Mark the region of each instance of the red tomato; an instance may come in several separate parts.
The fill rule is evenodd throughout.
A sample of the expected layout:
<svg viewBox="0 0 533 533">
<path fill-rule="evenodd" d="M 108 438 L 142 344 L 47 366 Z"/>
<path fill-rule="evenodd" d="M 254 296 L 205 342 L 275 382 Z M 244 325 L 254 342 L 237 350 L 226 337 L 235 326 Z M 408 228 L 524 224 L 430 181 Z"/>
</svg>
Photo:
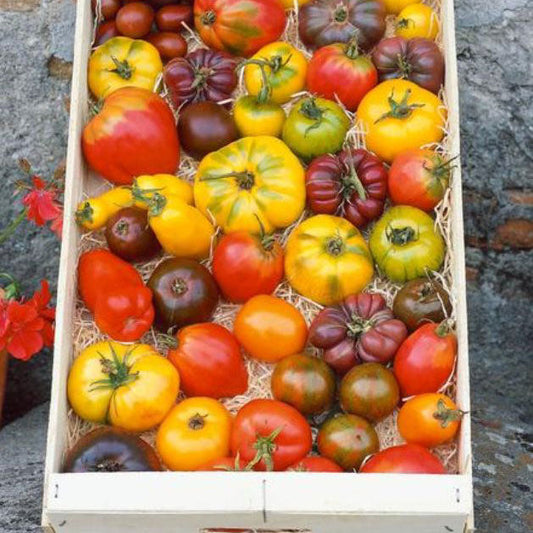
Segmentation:
<svg viewBox="0 0 533 533">
<path fill-rule="evenodd" d="M 308 472 L 344 472 L 341 467 L 331 460 L 321 456 L 308 456 L 288 468 L 287 471 Z"/>
<path fill-rule="evenodd" d="M 116 26 L 121 35 L 136 39 L 144 36 L 149 33 L 154 21 L 154 12 L 151 6 L 143 2 L 132 2 L 120 8 L 116 16 Z"/>
<path fill-rule="evenodd" d="M 265 0 L 195 0 L 194 5 L 194 15 L 196 28 L 204 42 L 211 48 L 228 52 L 236 56 L 247 57 L 252 55 L 265 45 L 277 40 L 281 36 L 286 24 L 286 12 L 279 1 Z"/>
<path fill-rule="evenodd" d="M 213 460 L 203 465 L 196 470 L 200 471 L 243 471 L 248 470 L 247 465 L 242 460 L 235 457 L 225 457 Z"/>
<path fill-rule="evenodd" d="M 182 57 L 186 55 L 187 51 L 187 42 L 180 34 L 172 32 L 156 32 L 158 33 L 153 33 L 145 37 L 145 40 L 149 42 L 156 47 L 163 61 L 165 62 L 177 57 Z"/>
<path fill-rule="evenodd" d="M 271 294 L 283 278 L 283 252 L 279 243 L 271 236 L 256 236 L 246 232 L 242 231 L 225 235 L 220 241 L 215 250 L 213 258 L 213 274 L 226 299 L 236 303 L 242 303 L 258 294 Z"/>
<path fill-rule="evenodd" d="M 99 46 L 104 43 L 108 40 L 112 38 L 120 35 L 114 20 L 109 20 L 98 25 L 95 32 L 94 45 Z"/>
<path fill-rule="evenodd" d="M 450 166 L 451 160 L 446 161 L 442 156 L 428 149 L 413 149 L 400 154 L 394 159 L 389 171 L 388 186 L 391 199 L 395 204 L 408 205 L 427 211 L 432 211 L 443 198 L 449 183 L 450 175 Z"/>
<path fill-rule="evenodd" d="M 310 452 L 312 444 L 311 428 L 303 416 L 294 408 L 282 402 L 268 399 L 257 399 L 251 401 L 242 407 L 235 418 L 230 443 L 232 455 L 238 456 L 247 463 L 253 462 L 255 470 L 282 471 L 302 459 Z"/>
<path fill-rule="evenodd" d="M 158 10 L 155 17 L 155 22 L 160 32 L 178 32 L 184 29 L 183 23 L 187 24 L 190 28 L 193 24 L 193 11 L 191 6 L 183 5 L 166 5 Z"/>
<path fill-rule="evenodd" d="M 453 371 L 457 350 L 457 340 L 455 334 L 450 332 L 445 322 L 439 324 L 429 323 L 420 327 L 403 342 L 395 356 L 393 370 L 401 390 L 402 398 L 424 393 L 437 392 L 447 381 Z"/>
<path fill-rule="evenodd" d="M 307 87 L 309 91 L 323 97 L 333 100 L 339 99 L 349 111 L 355 111 L 365 94 L 375 87 L 378 81 L 378 73 L 372 62 L 367 56 L 359 54 L 357 44 L 352 42 L 347 44 L 338 43 L 328 45 L 317 50 L 310 61 L 307 72 Z"/>
<path fill-rule="evenodd" d="M 91 119 L 84 129 L 82 137 L 82 148 L 88 164 L 103 177 L 116 184 L 131 184 L 136 176 L 163 173 L 174 174 L 179 164 L 179 142 L 173 113 L 165 101 L 158 95 L 148 90 L 134 87 L 126 87 L 115 91 L 106 98 L 100 112 Z"/>
<path fill-rule="evenodd" d="M 109 20 L 114 18 L 116 14 L 119 10 L 121 6 L 120 0 L 100 0 L 99 6 L 97 0 L 91 0 L 91 6 L 92 10 L 95 15 L 101 15 L 103 20 Z"/>
<path fill-rule="evenodd" d="M 371 457 L 360 469 L 359 473 L 392 473 L 415 474 L 445 474 L 446 471 L 440 460 L 425 448 L 415 444 L 406 444 L 388 448 L 379 452 Z"/>
<path fill-rule="evenodd" d="M 215 323 L 200 323 L 182 328 L 176 335 L 177 347 L 169 350 L 168 359 L 175 365 L 179 372 L 181 380 L 181 387 L 186 396 L 206 396 L 214 398 L 229 397 L 244 393 L 247 389 L 248 383 L 248 374 L 240 350 L 239 344 L 233 335 L 225 328 Z"/>
</svg>

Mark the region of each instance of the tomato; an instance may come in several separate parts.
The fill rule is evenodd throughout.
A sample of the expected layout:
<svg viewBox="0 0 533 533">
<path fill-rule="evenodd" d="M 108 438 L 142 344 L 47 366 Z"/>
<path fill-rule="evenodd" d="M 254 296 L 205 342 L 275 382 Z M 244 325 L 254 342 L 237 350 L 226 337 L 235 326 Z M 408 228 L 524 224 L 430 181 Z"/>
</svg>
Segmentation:
<svg viewBox="0 0 533 533">
<path fill-rule="evenodd" d="M 95 230 L 104 227 L 111 216 L 112 216 L 122 209 L 131 205 L 133 200 L 131 189 L 124 187 L 116 187 L 105 192 L 96 197 L 81 201 L 78 205 L 75 214 L 76 222 L 84 228 L 90 230 Z"/>
<path fill-rule="evenodd" d="M 371 424 L 366 420 L 358 416 L 350 414 L 343 414 L 328 419 L 320 428 L 317 439 L 318 450 L 321 455 L 333 461 L 347 471 L 358 469 L 366 457 L 379 450 L 379 440 L 377 434 Z"/>
<path fill-rule="evenodd" d="M 386 10 L 388 14 L 397 14 L 408 5 L 419 4 L 422 0 L 383 0 Z"/>
<path fill-rule="evenodd" d="M 346 43 L 356 37 L 359 45 L 365 51 L 369 50 L 383 37 L 386 26 L 384 5 L 381 0 L 314 0 L 301 7 L 299 11 L 299 35 L 304 44 L 311 47 L 321 47 L 335 43 Z"/>
<path fill-rule="evenodd" d="M 86 472 L 127 472 L 158 471 L 162 470 L 160 462 L 153 448 L 145 441 L 134 435 L 113 427 L 99 427 L 82 436 L 68 452 L 63 467 L 63 472 L 81 473 Z"/>
<path fill-rule="evenodd" d="M 164 68 L 164 81 L 168 91 L 170 100 L 175 109 L 187 103 L 207 100 L 217 102 L 229 99 L 237 85 L 238 80 L 236 72 L 237 61 L 226 53 L 206 49 L 199 49 L 189 53 L 186 57 L 173 59 Z"/>
<path fill-rule="evenodd" d="M 302 91 L 305 87 L 307 67 L 307 61 L 303 53 L 288 43 L 280 41 L 268 44 L 262 48 L 250 59 L 244 62 L 244 82 L 249 95 L 258 96 L 264 85 L 264 75 L 270 90 L 270 98 L 274 103 L 283 104 L 289 101 L 294 94 Z"/>
<path fill-rule="evenodd" d="M 252 55 L 265 45 L 278 39 L 285 28 L 286 22 L 286 14 L 280 2 L 268 0 L 195 0 L 194 9 L 195 26 L 201 37 L 208 47 L 226 51 L 237 56 L 248 57 Z"/>
<path fill-rule="evenodd" d="M 176 196 L 189 205 L 193 205 L 194 201 L 192 187 L 188 182 L 172 174 L 156 174 L 152 175 L 142 175 L 135 178 L 132 185 L 131 192 L 136 207 L 147 209 L 149 201 L 156 192 L 165 196 L 170 195 Z"/>
<path fill-rule="evenodd" d="M 402 397 L 407 397 L 418 394 L 436 392 L 445 385 L 453 371 L 457 352 L 457 340 L 455 334 L 449 330 L 448 325 L 444 322 L 439 325 L 434 323 L 424 324 L 408 337 L 400 347 L 394 361 L 394 373 L 400 386 Z"/>
<path fill-rule="evenodd" d="M 348 110 L 355 111 L 365 94 L 377 85 L 378 79 L 377 71 L 370 58 L 359 53 L 356 41 L 345 44 L 339 43 L 328 45 L 317 50 L 310 61 L 307 73 L 307 87 L 310 92 L 331 100 L 339 99 Z"/>
<path fill-rule="evenodd" d="M 391 200 L 396 204 L 409 205 L 430 212 L 437 206 L 444 196 L 449 184 L 451 159 L 447 161 L 440 155 L 433 151 L 425 149 L 412 149 L 395 156 L 389 172 L 388 187 Z"/>
<path fill-rule="evenodd" d="M 336 472 L 338 473 L 343 472 L 343 469 L 331 460 L 321 456 L 308 456 L 288 468 L 286 471 L 305 472 Z"/>
<path fill-rule="evenodd" d="M 303 416 L 291 406 L 276 400 L 264 399 L 257 399 L 249 402 L 240 409 L 235 419 L 231 437 L 231 451 L 234 456 L 238 454 L 242 461 L 253 464 L 254 470 L 281 471 L 302 459 L 310 452 L 312 444 L 311 428 Z"/>
<path fill-rule="evenodd" d="M 218 289 L 215 281 L 208 270 L 201 264 L 193 260 L 172 258 L 164 260 L 156 267 L 146 285 L 153 291 L 153 300 L 155 311 L 155 326 L 165 332 L 174 327 L 180 328 L 194 323 L 208 321 L 211 317 L 218 302 Z"/>
<path fill-rule="evenodd" d="M 283 279 L 283 252 L 281 246 L 275 237 L 263 234 L 259 236 L 242 231 L 228 234 L 222 237 L 214 251 L 212 267 L 213 274 L 222 292 L 227 299 L 233 302 L 242 303 L 259 294 L 271 294 Z"/>
<path fill-rule="evenodd" d="M 426 449 L 418 445 L 412 444 L 405 444 L 388 448 L 379 452 L 370 458 L 361 468 L 360 473 L 382 473 L 405 474 L 445 474 L 446 471 L 440 460 Z"/>
<path fill-rule="evenodd" d="M 263 230 L 269 234 L 279 228 L 283 228 L 295 222 L 302 213 L 305 206 L 305 185 L 304 170 L 300 162 L 282 141 L 273 137 L 261 136 L 243 138 L 205 157 L 201 162 L 195 177 L 194 194 L 196 206 L 206 215 L 211 214 L 225 233 L 240 231 L 259 233 Z"/>
<path fill-rule="evenodd" d="M 301 352 L 305 346 L 307 335 L 307 326 L 302 315 L 293 305 L 277 297 L 265 295 L 257 295 L 248 300 L 240 309 L 234 321 L 234 334 L 243 347 L 250 356 L 261 361 L 273 363 L 293 354 Z"/>
<path fill-rule="evenodd" d="M 358 108 L 358 118 L 367 132 L 365 139 L 367 148 L 387 163 L 391 163 L 396 156 L 405 151 L 441 141 L 443 137 L 446 112 L 443 104 L 437 96 L 409 81 L 400 79 L 384 81 L 365 95 Z"/>
<path fill-rule="evenodd" d="M 284 124 L 282 135 L 283 140 L 295 154 L 306 160 L 328 153 L 335 153 L 341 149 L 350 125 L 350 120 L 339 105 L 334 102 L 322 98 L 304 97 L 293 106 Z"/>
<path fill-rule="evenodd" d="M 184 23 L 185 24 L 192 28 L 194 22 L 192 6 L 186 5 L 176 5 L 167 5 L 160 8 L 155 15 L 155 21 L 158 29 L 162 32 L 178 32 L 185 29 Z"/>
<path fill-rule="evenodd" d="M 120 0 L 100 0 L 100 3 L 96 0 L 91 0 L 91 6 L 93 13 L 103 20 L 109 20 L 113 19 L 120 8 L 121 4 Z"/>
<path fill-rule="evenodd" d="M 392 413 L 400 400 L 399 386 L 392 372 L 380 364 L 376 363 L 366 363 L 353 367 L 344 377 L 340 386 L 340 399 L 341 407 L 345 412 L 363 417 L 372 422 L 376 422 L 384 418 Z"/>
<path fill-rule="evenodd" d="M 235 457 L 224 457 L 222 458 L 215 459 L 204 464 L 197 468 L 198 471 L 248 471 L 252 469 L 252 466 L 245 463 L 239 458 Z M 232 531 L 228 533 L 234 533 L 234 529 Z M 245 529 L 242 533 L 247 533 Z"/>
<path fill-rule="evenodd" d="M 178 133 L 183 149 L 194 158 L 199 160 L 209 153 L 218 150 L 236 140 L 239 136 L 237 128 L 231 114 L 221 106 L 213 102 L 205 101 L 189 104 L 180 113 L 178 123 Z"/>
<path fill-rule="evenodd" d="M 287 242 L 285 260 L 285 272 L 290 285 L 303 296 L 323 305 L 329 305 L 337 303 L 350 294 L 359 292 L 371 281 L 373 274 L 373 263 L 366 243 L 360 232 L 345 219 L 328 215 L 317 215 L 304 221 L 292 231 Z"/>
<path fill-rule="evenodd" d="M 186 56 L 187 50 L 187 42 L 182 36 L 177 33 L 171 32 L 156 32 L 149 35 L 144 39 L 156 47 L 163 61 L 166 62 L 174 58 Z"/>
<path fill-rule="evenodd" d="M 231 415 L 224 406 L 212 398 L 197 397 L 184 400 L 172 409 L 159 428 L 156 437 L 156 448 L 164 463 L 170 470 L 181 471 L 190 471 L 195 470 L 207 462 L 228 456 L 229 450 L 229 445 L 232 423 Z"/>
<path fill-rule="evenodd" d="M 161 247 L 153 231 L 149 226 L 146 211 L 135 207 L 127 207 L 122 209 L 109 218 L 106 225 L 105 234 L 106 241 L 111 252 L 124 260 L 132 262 L 149 260 L 160 252 Z"/>
<path fill-rule="evenodd" d="M 326 154 L 314 159 L 309 166 L 306 173 L 306 190 L 308 204 L 313 212 L 319 214 L 334 214 L 345 218 L 357 227 L 363 227 L 368 223 L 382 214 L 387 194 L 387 170 L 381 161 L 371 153 L 363 149 L 348 150 L 343 151 L 336 155 Z"/>
<path fill-rule="evenodd" d="M 425 276 L 431 271 L 437 271 L 443 263 L 445 251 L 444 241 L 432 218 L 424 212 L 416 208 L 408 206 L 396 206 L 387 210 L 385 214 L 380 218 L 371 231 L 369 241 L 370 249 L 380 272 L 393 281 L 402 283 L 406 281 Z"/>
<path fill-rule="evenodd" d="M 449 295 L 438 281 L 430 278 L 420 278 L 407 282 L 394 297 L 393 310 L 395 316 L 405 323 L 409 331 L 413 331 L 423 324 L 429 322 L 442 322 L 452 311 Z"/>
<path fill-rule="evenodd" d="M 101 111 L 90 120 L 83 130 L 82 145 L 84 155 L 90 167 L 103 177 L 116 184 L 131 184 L 134 177 L 145 174 L 174 173 L 179 165 L 179 143 L 173 113 L 164 100 L 157 95 L 147 90 L 133 87 L 125 87 L 114 92 L 106 98 Z"/>
<path fill-rule="evenodd" d="M 301 354 L 296 354 L 287 357 L 278 362 L 271 377 L 271 387 L 274 398 L 289 404 L 305 415 L 318 414 L 330 408 L 334 404 L 336 386 L 335 375 L 326 363 L 317 357 Z"/>
<path fill-rule="evenodd" d="M 74 360 L 68 377 L 67 388 L 68 397 L 71 407 L 80 418 L 97 423 L 107 423 L 127 431 L 138 432 L 146 431 L 158 425 L 170 410 L 175 401 L 179 391 L 179 375 L 173 365 L 160 355 L 150 346 L 143 344 L 122 344 L 111 341 L 102 341 L 88 346 Z"/>
<path fill-rule="evenodd" d="M 399 432 L 406 442 L 429 447 L 439 446 L 453 439 L 458 431 L 461 419 L 464 414 L 449 397 L 443 394 L 431 393 L 416 395 L 406 402 L 399 411 L 397 423 Z"/>
<path fill-rule="evenodd" d="M 97 99 L 102 99 L 119 89 L 126 87 L 134 87 L 154 91 L 158 76 L 162 73 L 162 63 L 157 49 L 151 44 L 141 40 L 134 40 L 128 37 L 119 36 L 110 39 L 93 51 L 89 59 L 88 82 L 90 90 Z M 125 5 L 121 10 L 129 7 Z M 117 29 L 120 33 L 117 21 Z"/>
<path fill-rule="evenodd" d="M 101 23 L 96 27 L 94 41 L 94 46 L 99 46 L 103 44 L 112 38 L 120 35 L 117 28 L 114 20 L 110 20 L 105 22 Z"/>
<path fill-rule="evenodd" d="M 258 97 L 246 95 L 238 98 L 234 105 L 233 113 L 235 122 L 241 136 L 267 136 L 280 137 L 282 133 L 283 125 L 286 119 L 286 113 L 280 105 L 267 100 L 263 102 Z"/>
<path fill-rule="evenodd" d="M 407 39 L 418 38 L 425 38 L 434 40 L 439 32 L 439 25 L 438 16 L 430 6 L 420 3 L 409 5 L 402 9 L 398 15 L 396 21 L 396 35 L 400 36 Z"/>
<path fill-rule="evenodd" d="M 118 31 L 124 36 L 132 38 L 141 38 L 150 32 L 154 19 L 154 12 L 151 6 L 143 2 L 133 2 L 127 4 L 120 8 L 116 16 L 116 23 Z"/>
<path fill-rule="evenodd" d="M 212 323 L 200 323 L 181 328 L 176 335 L 176 344 L 168 352 L 168 360 L 175 365 L 179 372 L 183 391 L 188 396 L 205 396 L 218 398 L 235 396 L 246 392 L 248 385 L 248 374 L 241 355 L 239 343 L 229 331 L 220 325 Z"/>
</svg>

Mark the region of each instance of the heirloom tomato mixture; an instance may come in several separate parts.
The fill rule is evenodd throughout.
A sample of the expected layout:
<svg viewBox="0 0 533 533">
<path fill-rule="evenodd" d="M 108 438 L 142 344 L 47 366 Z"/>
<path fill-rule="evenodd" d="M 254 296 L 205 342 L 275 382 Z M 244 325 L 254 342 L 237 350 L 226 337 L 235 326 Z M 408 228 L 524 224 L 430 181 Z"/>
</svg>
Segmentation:
<svg viewBox="0 0 533 533">
<path fill-rule="evenodd" d="M 457 352 L 450 268 L 449 187 L 455 155 L 446 150 L 445 64 L 441 46 L 438 0 L 149 0 L 143 1 L 95 0 L 95 34 L 88 67 L 91 112 L 80 138 L 92 185 L 73 213 L 82 233 L 77 275 L 79 296 L 75 317 L 74 357 L 68 378 L 70 450 L 64 462 L 64 471 L 238 471 L 456 473 L 456 436 L 465 413 L 454 402 L 454 376 Z"/>
</svg>

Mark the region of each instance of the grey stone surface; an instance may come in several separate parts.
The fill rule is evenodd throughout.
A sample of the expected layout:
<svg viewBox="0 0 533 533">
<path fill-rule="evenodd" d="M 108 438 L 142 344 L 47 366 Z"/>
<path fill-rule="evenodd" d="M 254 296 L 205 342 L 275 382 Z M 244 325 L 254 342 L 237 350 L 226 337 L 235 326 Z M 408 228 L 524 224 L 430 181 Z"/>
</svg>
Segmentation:
<svg viewBox="0 0 533 533">
<path fill-rule="evenodd" d="M 462 157 L 465 194 L 465 215 L 467 248 L 469 325 L 470 339 L 476 520 L 477 530 L 488 533 L 519 533 L 533 530 L 533 510 L 531 506 L 532 437 L 531 392 L 532 315 L 531 310 L 531 237 L 526 226 L 511 226 L 513 231 L 501 229 L 510 221 L 532 219 L 533 199 L 531 176 L 533 149 L 531 91 L 532 12 L 529 0 L 456 0 L 458 50 L 462 123 Z M 75 4 L 66 0 L 1 0 L 0 23 L 4 35 L 0 42 L 0 120 L 2 125 L 0 178 L 4 194 L 0 194 L 0 226 L 16 212 L 9 191 L 18 174 L 16 161 L 20 157 L 29 158 L 40 172 L 51 172 L 65 155 L 67 116 L 64 103 L 69 91 L 67 62 L 71 60 Z M 9 422 L 30 410 L 29 414 L 0 431 L 0 532 L 31 532 L 39 521 L 41 476 L 47 410 L 43 404 L 49 396 L 50 356 L 45 352 L 28 364 L 11 362 L 5 416 Z M 9 270 L 22 280 L 27 291 L 36 288 L 41 277 L 55 278 L 59 246 L 54 237 L 26 226 L 19 230 L 17 242 L 0 251 L 0 271 Z M 20 6 L 31 6 L 24 12 Z"/>
</svg>

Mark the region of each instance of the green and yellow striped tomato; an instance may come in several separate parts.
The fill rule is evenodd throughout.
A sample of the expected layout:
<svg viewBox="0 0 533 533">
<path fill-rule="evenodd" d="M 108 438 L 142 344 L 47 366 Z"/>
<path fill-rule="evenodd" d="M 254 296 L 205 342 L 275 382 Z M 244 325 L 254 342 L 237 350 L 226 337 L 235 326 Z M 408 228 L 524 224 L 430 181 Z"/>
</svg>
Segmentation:
<svg viewBox="0 0 533 533">
<path fill-rule="evenodd" d="M 260 102 L 257 97 L 250 95 L 239 97 L 234 106 L 233 113 L 234 120 L 241 136 L 267 136 L 280 137 L 286 117 L 284 110 L 280 105 L 270 101 Z"/>
<path fill-rule="evenodd" d="M 303 211 L 305 204 L 305 185 L 304 170 L 298 159 L 281 140 L 270 136 L 259 136 L 255 137 L 245 137 L 207 155 L 200 164 L 195 178 L 194 191 L 195 204 L 207 217 L 213 217 L 225 233 L 237 231 L 247 231 L 252 233 L 271 232 L 278 228 L 283 228 L 296 221 Z"/>
</svg>

